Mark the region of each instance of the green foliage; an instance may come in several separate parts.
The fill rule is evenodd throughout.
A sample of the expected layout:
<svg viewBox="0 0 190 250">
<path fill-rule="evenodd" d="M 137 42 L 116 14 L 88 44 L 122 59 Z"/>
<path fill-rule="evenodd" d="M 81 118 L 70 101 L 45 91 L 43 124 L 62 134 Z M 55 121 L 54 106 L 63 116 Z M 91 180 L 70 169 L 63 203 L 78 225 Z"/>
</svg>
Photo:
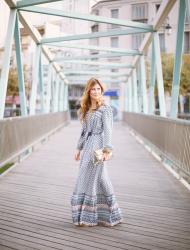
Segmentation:
<svg viewBox="0 0 190 250">
<path fill-rule="evenodd" d="M 186 54 L 184 55 L 183 56 L 183 61 L 182 66 L 181 79 L 180 86 L 181 84 L 180 93 L 185 96 L 186 95 L 189 93 L 190 95 L 190 55 Z"/>
<path fill-rule="evenodd" d="M 19 94 L 18 77 L 17 68 L 10 67 L 8 80 L 7 95 L 8 96 L 18 96 Z M 26 95 L 28 98 L 30 90 L 29 82 L 25 81 L 25 87 Z M 24 79 L 26 79 L 26 74 L 27 68 L 25 64 L 23 69 L 24 73 Z"/>
<path fill-rule="evenodd" d="M 9 96 L 14 96 L 19 95 L 18 81 L 17 72 L 16 68 L 10 68 L 9 73 L 8 83 L 7 94 Z"/>
<path fill-rule="evenodd" d="M 0 174 L 1 174 L 11 167 L 14 163 L 9 163 L 5 165 L 1 168 L 0 169 Z"/>
<path fill-rule="evenodd" d="M 172 54 L 162 54 L 162 67 L 163 71 L 164 87 L 165 91 L 169 92 L 171 94 L 172 85 L 173 75 L 174 59 L 174 55 Z M 184 96 L 186 96 L 189 92 L 190 94 L 190 55 L 186 54 L 184 54 L 182 58 L 181 76 L 180 81 L 180 94 Z"/>
</svg>

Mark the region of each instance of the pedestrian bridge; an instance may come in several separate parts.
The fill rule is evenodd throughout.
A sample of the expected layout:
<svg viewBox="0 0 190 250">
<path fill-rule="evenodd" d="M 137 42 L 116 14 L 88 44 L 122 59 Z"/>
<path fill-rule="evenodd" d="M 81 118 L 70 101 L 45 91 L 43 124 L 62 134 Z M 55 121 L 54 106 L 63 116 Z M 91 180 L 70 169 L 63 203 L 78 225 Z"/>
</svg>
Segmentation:
<svg viewBox="0 0 190 250">
<path fill-rule="evenodd" d="M 190 122 L 179 119 L 178 104 L 180 85 L 180 73 L 182 61 L 185 18 L 190 22 L 190 0 L 163 0 L 154 20 L 149 24 L 115 18 L 61 11 L 57 8 L 47 8 L 40 4 L 56 4 L 57 0 L 23 0 L 19 1 L 9 0 L 4 0 L 10 10 L 1 69 L 0 88 L 0 171 L 7 168 L 10 163 L 14 165 L 0 175 L 0 250 L 15 249 L 19 250 L 36 249 L 44 250 L 53 249 L 109 249 L 190 250 L 190 196 L 189 192 L 190 174 Z M 80 132 L 79 122 L 70 119 L 69 95 L 69 86 L 85 83 L 88 78 L 101 76 L 104 83 L 122 85 L 120 98 L 122 119 L 114 122 L 113 139 L 114 157 L 106 166 L 114 187 L 115 193 L 124 218 L 123 223 L 110 228 L 100 226 L 79 228 L 72 224 L 70 201 L 77 175 L 79 163 L 74 160 L 76 145 Z M 24 13 L 28 12 L 105 24 L 119 27 L 112 30 L 56 37 L 43 37 Z M 159 38 L 159 31 L 176 2 L 178 2 L 178 18 L 175 55 L 171 94 L 171 106 L 169 114 L 166 109 L 164 86 Z M 16 52 L 16 66 L 18 77 L 20 107 L 21 111 L 20 117 L 4 118 L 10 64 L 12 49 Z M 72 42 L 77 40 L 137 34 L 143 34 L 144 38 L 138 49 L 130 50 L 118 47 L 86 46 Z M 35 44 L 34 63 L 32 67 L 32 76 L 29 97 L 25 93 L 25 85 L 22 58 L 22 46 L 19 26 L 23 26 Z M 51 53 L 53 47 L 62 51 L 66 48 L 80 50 L 81 55 L 58 57 Z M 149 46 L 151 51 L 150 64 L 150 69 L 147 69 L 146 57 Z M 66 61 L 79 67 L 75 70 L 68 70 L 65 66 Z M 128 58 L 118 63 L 113 63 L 113 57 Z M 44 60 L 48 70 L 45 81 L 43 72 Z M 155 96 L 155 86 L 157 86 L 157 96 Z M 158 110 L 156 109 L 155 100 L 157 100 Z M 132 60 L 127 59 L 132 56 Z"/>
<path fill-rule="evenodd" d="M 107 164 L 108 171 L 120 206 L 122 210 L 124 219 L 123 223 L 111 228 L 100 227 L 78 228 L 72 224 L 70 199 L 75 183 L 78 171 L 79 163 L 74 160 L 75 151 L 81 128 L 79 121 L 69 121 L 67 113 L 30 117 L 30 122 L 24 118 L 3 121 L 1 127 L 2 135 L 7 135 L 9 130 L 10 137 L 6 137 L 6 146 L 1 147 L 1 157 L 10 154 L 11 145 L 16 145 L 15 152 L 19 152 L 20 146 L 19 160 L 21 161 L 0 177 L 0 249 L 128 249 L 166 249 L 177 250 L 189 249 L 190 241 L 190 196 L 188 188 L 184 184 L 183 176 L 188 180 L 189 169 L 177 168 L 179 175 L 170 173 L 175 169 L 168 171 L 169 167 L 165 167 L 162 163 L 171 163 L 172 159 L 179 163 L 180 159 L 184 163 L 189 157 L 189 123 L 187 128 L 185 122 L 166 124 L 164 119 L 155 120 L 150 116 L 147 121 L 145 116 L 134 116 L 125 112 L 123 122 L 114 122 L 113 136 L 114 156 Z M 28 149 L 29 154 L 20 154 L 25 144 L 25 153 Z M 185 139 L 186 147 L 181 141 L 183 134 Z M 44 135 L 36 134 L 40 125 L 40 134 L 44 131 Z M 152 150 L 156 151 L 157 157 L 153 156 Z M 175 138 L 178 142 L 178 149 L 174 142 Z M 163 154 L 160 147 L 164 147 L 164 154 Z M 170 161 L 168 155 L 173 155 Z M 145 137 L 148 131 L 149 138 Z M 136 130 L 132 129 L 133 123 Z M 182 158 L 182 153 L 187 156 Z M 51 128 L 56 125 L 56 129 Z M 35 140 L 31 141 L 32 136 Z"/>
<path fill-rule="evenodd" d="M 79 164 L 74 159 L 76 145 L 81 129 L 78 121 L 70 121 L 68 114 L 56 114 L 26 118 L 19 118 L 12 121 L 2 121 L 0 130 L 4 132 L 12 131 L 6 142 L 7 147 L 3 148 L 5 156 L 9 150 L 9 158 L 12 144 L 21 148 L 25 145 L 29 152 L 33 149 L 33 153 L 23 160 L 15 165 L 8 171 L 0 177 L 0 249 L 97 249 L 165 249 L 178 250 L 189 249 L 190 241 L 190 196 L 188 188 L 180 182 L 179 176 L 174 177 L 163 164 L 167 149 L 171 155 L 173 150 L 173 160 L 177 155 L 176 146 L 172 140 L 176 138 L 181 146 L 180 138 L 182 134 L 189 135 L 188 128 L 184 121 L 180 124 L 164 124 L 164 120 L 152 120 L 148 122 L 152 125 L 147 128 L 147 117 L 132 116 L 125 112 L 123 121 L 114 122 L 113 136 L 114 156 L 107 164 L 108 172 L 110 176 L 118 202 L 122 210 L 124 219 L 123 223 L 111 228 L 99 226 L 86 228 L 78 228 L 72 224 L 70 199 L 76 180 Z M 154 151 L 162 157 L 162 161 L 155 158 L 147 148 L 151 149 L 150 137 L 145 139 L 147 130 L 157 144 L 157 152 L 155 144 Z M 29 130 L 36 139 L 34 143 L 30 139 Z M 28 136 L 18 140 L 24 130 Z M 165 154 L 161 154 L 161 149 L 165 144 Z M 184 146 L 180 154 L 185 153 L 186 147 Z M 28 119 L 32 125 L 28 131 Z M 177 126 L 182 126 L 184 130 L 176 129 Z M 138 125 L 142 132 L 143 138 L 138 130 Z M 136 126 L 136 130 L 132 129 L 132 123 Z M 160 131 L 156 136 L 155 130 Z M 52 123 L 56 128 L 52 129 Z M 185 143 L 189 143 L 188 137 Z M 164 144 L 167 138 L 169 142 Z M 190 153 L 186 151 L 188 158 Z M 169 139 L 164 136 L 171 136 Z M 186 171 L 177 171 L 183 173 Z M 158 147 L 160 144 L 160 152 Z"/>
</svg>

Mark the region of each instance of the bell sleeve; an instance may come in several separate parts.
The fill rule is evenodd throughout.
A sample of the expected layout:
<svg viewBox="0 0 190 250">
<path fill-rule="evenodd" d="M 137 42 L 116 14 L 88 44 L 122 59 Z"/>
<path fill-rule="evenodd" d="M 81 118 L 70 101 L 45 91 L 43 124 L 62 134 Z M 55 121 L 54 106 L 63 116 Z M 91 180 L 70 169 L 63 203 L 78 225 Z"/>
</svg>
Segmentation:
<svg viewBox="0 0 190 250">
<path fill-rule="evenodd" d="M 85 139 L 86 129 L 87 131 L 86 127 L 86 123 L 84 120 L 82 123 L 82 127 L 80 136 L 78 140 L 77 147 L 77 149 L 81 151 L 82 150 L 84 145 Z"/>
<path fill-rule="evenodd" d="M 112 108 L 108 105 L 106 105 L 106 107 L 103 112 L 102 115 L 103 131 L 104 135 L 103 144 L 103 152 L 112 152 L 113 148 L 112 143 L 112 137 L 113 121 L 113 115 Z"/>
</svg>

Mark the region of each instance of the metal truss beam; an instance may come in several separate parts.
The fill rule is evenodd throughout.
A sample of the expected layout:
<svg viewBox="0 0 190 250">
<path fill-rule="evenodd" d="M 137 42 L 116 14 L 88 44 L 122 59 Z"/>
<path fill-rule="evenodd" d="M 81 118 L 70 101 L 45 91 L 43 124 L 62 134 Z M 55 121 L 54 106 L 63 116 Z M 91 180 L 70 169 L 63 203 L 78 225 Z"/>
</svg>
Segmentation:
<svg viewBox="0 0 190 250">
<path fill-rule="evenodd" d="M 155 18 L 153 22 L 153 30 L 159 30 L 159 29 L 175 4 L 176 2 L 176 0 L 163 0 Z M 142 54 L 143 50 L 145 52 L 147 51 L 150 44 L 151 44 L 152 38 L 152 34 L 148 33 L 149 34 L 146 34 L 139 48 L 139 50 Z M 138 62 L 140 58 L 140 56 L 136 56 L 133 60 L 132 64 L 133 66 L 137 66 Z M 132 70 L 131 69 L 130 74 L 132 74 Z"/>
<path fill-rule="evenodd" d="M 151 32 L 153 32 L 153 26 L 148 24 L 137 22 L 127 20 L 123 20 L 115 18 L 111 18 L 94 15 L 84 14 L 75 13 L 67 12 L 62 11 L 64 10 L 60 10 L 49 8 L 45 8 L 34 6 L 33 7 L 29 7 L 19 8 L 21 10 L 31 12 L 56 16 L 66 17 L 68 18 L 77 19 L 81 20 L 98 22 L 100 23 L 113 24 L 121 26 L 134 28 L 141 29 Z"/>
<path fill-rule="evenodd" d="M 128 113 L 129 109 L 129 86 L 126 82 L 125 85 L 125 90 L 124 95 L 124 99 L 125 105 L 124 103 L 125 108 L 125 112 L 126 110 Z"/>
<path fill-rule="evenodd" d="M 148 108 L 147 97 L 146 82 L 146 74 L 145 63 L 144 56 L 141 56 L 140 61 L 140 80 L 142 95 L 143 109 L 143 111 L 146 115 L 148 112 Z"/>
<path fill-rule="evenodd" d="M 6 43 L 4 54 L 4 57 L 2 63 L 2 68 L 0 82 L 0 118 L 1 120 L 4 116 L 4 114 L 6 95 L 8 82 L 8 78 L 10 63 L 10 59 L 11 55 L 13 38 L 14 34 L 15 27 L 16 13 L 17 15 L 16 10 L 10 10 L 9 21 L 7 30 L 6 37 L 5 39 Z"/>
<path fill-rule="evenodd" d="M 37 29 L 30 24 L 29 20 L 28 20 L 24 17 L 22 13 L 19 13 L 19 19 L 22 24 L 26 29 L 30 36 L 31 36 L 35 43 L 39 44 L 41 39 L 41 36 Z M 51 62 L 53 58 L 53 56 L 47 47 L 48 46 L 42 46 L 42 49 L 43 53 L 49 62 Z M 55 62 L 51 65 L 53 65 L 53 67 L 63 80 L 65 77 L 63 73 L 59 73 L 61 69 L 60 69 L 59 65 Z M 12 0 L 4 0 L 11 9 L 16 8 L 16 1 Z"/>
<path fill-rule="evenodd" d="M 18 79 L 19 87 L 19 96 L 20 100 L 21 114 L 23 116 L 27 116 L 27 107 L 25 91 L 24 75 L 23 70 L 22 56 L 21 51 L 21 46 L 20 31 L 19 27 L 18 14 L 16 15 L 15 32 L 14 30 L 15 43 L 16 55 L 17 65 Z"/>
<path fill-rule="evenodd" d="M 93 64 L 92 66 L 93 68 L 90 69 L 96 70 L 109 69 L 123 69 L 121 68 L 129 69 L 134 68 L 130 65 L 129 64 L 126 68 L 126 64 L 122 65 L 122 63 L 120 66 L 114 65 L 116 66 L 112 65 L 106 65 L 108 66 L 104 65 L 106 66 L 100 65 L 95 66 L 98 68 L 94 68 Z M 88 68 L 85 69 L 88 70 Z"/>
<path fill-rule="evenodd" d="M 68 85 L 78 85 L 78 84 L 82 85 L 86 85 L 87 81 L 91 78 L 90 77 L 87 79 L 82 80 L 84 79 L 76 79 L 72 80 L 74 81 L 70 80 Z M 103 84 L 113 84 L 111 83 L 115 84 L 119 84 L 118 85 L 122 83 L 126 82 L 126 80 L 102 80 L 102 78 L 100 79 Z"/>
<path fill-rule="evenodd" d="M 39 72 L 40 56 L 41 50 L 40 45 L 37 45 L 36 48 L 36 50 L 33 62 L 33 68 L 32 66 L 33 71 L 32 76 L 33 76 L 32 81 L 32 85 L 30 97 L 29 110 L 30 115 L 34 115 L 36 111 L 36 106 L 37 90 L 39 88 L 37 88 L 39 80 Z"/>
<path fill-rule="evenodd" d="M 138 103 L 138 99 L 137 96 L 138 98 L 137 86 L 137 82 L 136 69 L 134 69 L 132 75 L 132 97 L 133 105 L 132 103 L 133 108 L 133 112 L 138 112 L 138 105 L 139 107 Z"/>
<path fill-rule="evenodd" d="M 176 37 L 177 41 L 176 42 L 176 46 L 175 57 L 173 74 L 172 91 L 171 109 L 170 116 L 173 118 L 177 118 L 178 108 L 178 103 L 180 84 L 181 67 L 182 59 L 183 43 L 184 39 L 184 35 L 185 17 L 185 13 L 186 7 L 185 2 L 184 0 L 180 0 L 179 6 L 178 21 L 177 35 Z"/>
<path fill-rule="evenodd" d="M 23 13 L 19 13 L 19 17 L 20 21 L 22 24 L 26 29 L 36 44 L 40 44 L 41 36 L 37 29 L 30 24 L 28 20 L 26 20 L 22 14 Z M 51 52 L 50 51 L 47 46 L 42 45 L 41 47 L 44 55 L 50 63 L 53 59 L 53 56 Z M 55 62 L 54 61 L 52 65 L 56 72 L 59 73 L 61 69 L 60 70 L 60 66 Z M 62 72 L 60 76 L 63 80 L 65 77 L 63 73 Z"/>
<path fill-rule="evenodd" d="M 116 67 L 120 68 L 120 67 L 124 68 L 122 67 L 127 68 L 131 68 L 131 65 L 122 63 L 117 63 L 101 62 L 97 62 L 82 60 L 70 60 L 69 62 L 67 61 L 63 63 L 69 63 L 82 65 L 82 64 L 86 65 L 84 64 L 89 65 L 100 65 L 105 66 Z"/>
<path fill-rule="evenodd" d="M 45 113 L 45 98 L 44 94 L 45 96 L 44 85 L 43 73 L 42 62 L 42 56 L 41 49 L 40 47 L 40 51 L 39 66 L 39 81 L 40 91 L 41 107 L 41 113 Z"/>
<path fill-rule="evenodd" d="M 135 34 L 139 33 L 143 33 L 146 31 L 139 29 L 134 29 L 128 28 L 130 29 L 114 30 L 106 32 L 96 32 L 85 34 L 74 35 L 59 37 L 49 38 L 45 38 L 41 40 L 42 45 L 43 44 L 52 43 L 68 41 L 79 40 L 86 39 L 90 39 L 104 37 L 116 36 L 127 35 Z"/>
<path fill-rule="evenodd" d="M 124 65 L 123 67 L 123 65 L 119 66 L 112 66 L 114 65 L 109 66 L 108 64 L 108 66 L 96 65 L 98 66 L 94 65 L 93 67 L 93 65 L 90 67 L 79 67 L 82 65 L 78 65 L 80 66 L 75 69 L 77 70 L 81 70 L 92 71 L 90 70 L 96 71 L 100 71 L 107 70 L 112 69 L 110 70 L 115 69 L 130 69 L 131 67 L 129 66 L 128 68 Z M 63 65 L 62 70 L 63 68 L 63 71 L 67 72 L 68 69 Z"/>
<path fill-rule="evenodd" d="M 87 66 L 87 67 L 83 65 L 78 65 L 80 66 L 75 69 L 78 70 L 88 70 L 86 71 L 91 70 L 97 71 L 107 69 L 123 69 L 121 68 L 127 69 L 127 68 L 124 64 L 124 67 L 123 65 L 119 66 L 111 66 L 113 65 L 109 66 L 110 65 L 106 66 L 100 65 L 95 65 Z M 62 67 L 63 71 L 64 69 L 67 73 L 67 69 L 64 64 Z M 131 68 L 130 65 L 128 68 Z"/>
<path fill-rule="evenodd" d="M 64 110 L 64 84 L 65 86 L 64 82 L 61 82 L 60 80 L 59 98 L 58 108 L 58 112 L 59 110 L 60 112 Z"/>
<path fill-rule="evenodd" d="M 132 80 L 130 76 L 128 79 L 128 84 L 127 82 L 128 88 L 128 99 L 129 97 L 128 104 L 128 110 L 129 112 L 133 112 L 132 107 Z"/>
<path fill-rule="evenodd" d="M 48 78 L 47 82 L 46 97 L 46 106 L 45 110 L 47 114 L 48 113 L 50 112 L 51 96 L 52 94 L 51 92 L 52 84 L 52 80 L 53 68 L 52 63 L 50 63 L 48 69 Z"/>
<path fill-rule="evenodd" d="M 123 56 L 128 56 L 122 53 L 103 53 L 105 54 L 89 55 L 78 56 L 66 57 L 68 56 L 62 57 L 58 57 L 53 59 L 53 61 L 65 61 L 74 60 L 78 60 L 85 59 L 83 60 L 92 59 L 107 58 L 119 57 L 119 58 Z"/>
<path fill-rule="evenodd" d="M 155 62 L 157 82 L 158 94 L 159 101 L 160 115 L 162 116 L 166 116 L 165 98 L 164 93 L 164 88 L 163 75 L 162 68 L 161 57 L 160 44 L 158 34 L 156 31 L 153 35 L 154 44 L 153 42 L 154 49 L 155 61 Z"/>
<path fill-rule="evenodd" d="M 58 102 L 59 92 L 60 82 L 59 75 L 56 74 L 55 78 L 55 82 L 54 85 L 55 83 L 54 88 L 54 97 L 53 108 L 53 112 L 57 112 L 58 110 Z"/>
<path fill-rule="evenodd" d="M 19 0 L 21 1 L 17 1 L 17 8 L 26 7 L 36 5 L 49 3 L 61 1 L 63 0 Z"/>
<path fill-rule="evenodd" d="M 188 19 L 189 25 L 190 23 L 190 0 L 186 0 L 185 4 L 186 2 L 186 11 Z"/>
<path fill-rule="evenodd" d="M 69 108 L 68 104 L 68 84 L 66 85 L 65 83 L 64 86 L 64 105 L 63 109 L 64 111 L 68 110 L 68 106 Z"/>
<path fill-rule="evenodd" d="M 154 42 L 154 38 L 152 39 L 152 43 L 151 60 L 151 69 L 150 78 L 149 95 L 149 114 L 154 114 L 155 108 L 154 92 L 155 86 L 156 67 L 155 55 Z"/>
<path fill-rule="evenodd" d="M 102 47 L 86 45 L 85 46 L 83 45 L 74 44 L 68 43 L 70 44 L 62 43 L 51 43 L 53 44 L 48 44 L 48 47 L 54 46 L 57 47 L 68 48 L 82 49 L 86 50 L 99 51 L 109 52 L 118 53 L 123 53 L 121 54 L 131 56 L 138 55 L 142 55 L 142 52 L 140 52 L 137 50 L 132 50 L 117 48 L 106 47 Z"/>
<path fill-rule="evenodd" d="M 122 76 L 110 76 L 102 74 L 101 79 L 104 80 L 126 80 L 127 76 L 126 78 L 126 75 Z M 81 75 L 77 76 L 77 79 L 76 76 L 71 75 L 67 76 L 67 79 L 70 80 L 74 80 L 79 79 L 88 80 L 90 76 L 91 77 L 93 76 L 90 74 L 88 75 Z"/>
<path fill-rule="evenodd" d="M 69 72 L 65 72 L 63 73 L 67 76 L 72 75 L 70 76 L 79 75 L 98 75 L 111 76 L 115 77 L 126 76 L 129 74 L 125 73 L 112 73 L 106 72 L 90 71 L 67 71 Z"/>
</svg>

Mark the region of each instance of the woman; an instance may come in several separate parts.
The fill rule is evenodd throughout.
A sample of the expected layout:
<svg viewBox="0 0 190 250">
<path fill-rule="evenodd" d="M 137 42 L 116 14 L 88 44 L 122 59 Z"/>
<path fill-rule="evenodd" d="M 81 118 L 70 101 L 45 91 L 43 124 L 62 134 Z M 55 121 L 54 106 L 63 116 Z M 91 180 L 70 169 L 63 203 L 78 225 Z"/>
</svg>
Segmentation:
<svg viewBox="0 0 190 250">
<path fill-rule="evenodd" d="M 121 212 L 119 208 L 114 195 L 113 188 L 107 173 L 107 170 L 104 166 L 104 161 L 108 160 L 113 149 L 111 142 L 111 138 L 113 122 L 113 116 L 111 107 L 108 105 L 104 105 L 103 96 L 104 89 L 101 83 L 96 78 L 91 78 L 87 83 L 82 97 L 81 106 L 79 113 L 82 123 L 81 135 L 78 142 L 75 156 L 75 160 L 80 160 L 80 165 L 79 172 L 75 188 L 71 199 L 73 224 L 80 226 L 94 226 L 100 224 L 107 226 L 113 226 L 121 222 Z M 94 151 L 103 148 L 103 161 L 102 161 L 95 165 L 93 161 Z"/>
</svg>

